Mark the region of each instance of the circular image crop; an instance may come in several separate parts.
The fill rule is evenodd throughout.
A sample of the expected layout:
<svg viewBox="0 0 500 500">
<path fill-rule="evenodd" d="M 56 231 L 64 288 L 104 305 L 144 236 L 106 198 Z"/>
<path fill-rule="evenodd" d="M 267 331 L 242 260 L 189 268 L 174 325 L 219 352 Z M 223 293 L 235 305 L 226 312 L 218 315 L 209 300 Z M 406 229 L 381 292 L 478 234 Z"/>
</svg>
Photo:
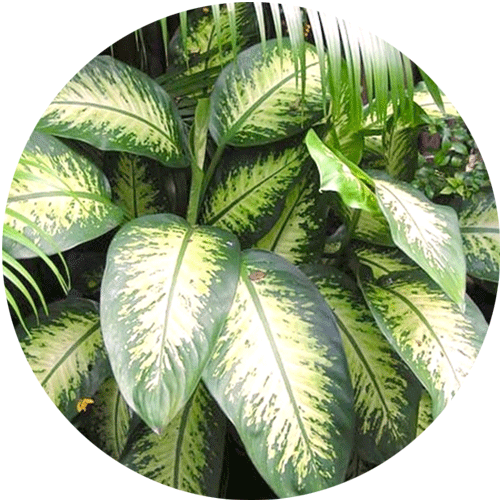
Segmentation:
<svg viewBox="0 0 500 500">
<path fill-rule="evenodd" d="M 85 65 L 60 91 L 41 116 L 22 153 L 10 187 L 3 224 L 3 271 L 9 309 L 21 347 L 36 377 L 52 401 L 79 432 L 110 457 L 147 478 L 182 491 L 217 498 L 284 498 L 322 491 L 358 477 L 389 459 L 417 438 L 446 408 L 469 374 L 485 338 L 495 302 L 500 264 L 500 236 L 496 202 L 483 158 L 464 120 L 432 79 L 402 53 L 379 38 L 327 12 L 318 12 L 285 4 L 229 3 L 197 8 L 158 20 L 119 40 Z"/>
</svg>

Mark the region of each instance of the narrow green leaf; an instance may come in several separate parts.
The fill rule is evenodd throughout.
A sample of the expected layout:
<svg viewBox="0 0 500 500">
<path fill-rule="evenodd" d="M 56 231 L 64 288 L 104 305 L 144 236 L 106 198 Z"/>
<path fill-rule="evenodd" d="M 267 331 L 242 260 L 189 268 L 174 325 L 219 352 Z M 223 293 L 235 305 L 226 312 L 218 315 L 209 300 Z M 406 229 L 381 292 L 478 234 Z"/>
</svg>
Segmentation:
<svg viewBox="0 0 500 500">
<path fill-rule="evenodd" d="M 237 283 L 239 264 L 239 244 L 234 236 L 220 229 L 211 227 L 192 227 L 181 218 L 170 214 L 143 216 L 126 224 L 115 236 L 108 251 L 106 267 L 102 282 L 101 311 L 104 338 L 113 371 L 121 392 L 128 404 L 155 432 L 160 433 L 189 399 L 199 381 L 203 369 L 213 349 L 216 339 L 228 312 Z"/>
<path fill-rule="evenodd" d="M 99 56 L 94 59 L 75 75 L 60 92 L 44 113 L 37 126 L 38 131 L 86 142 L 100 149 L 124 151 L 152 158 L 172 167 L 184 167 L 189 165 L 183 127 L 174 104 L 167 93 L 144 73 L 108 56 Z"/>
<path fill-rule="evenodd" d="M 320 191 L 333 191 L 338 192 L 344 203 L 349 207 L 365 210 L 377 214 L 379 210 L 375 196 L 366 183 L 371 182 L 369 176 L 356 166 L 342 156 L 340 152 L 335 152 L 328 148 L 320 139 L 314 130 L 311 129 L 306 136 L 306 144 L 311 155 L 317 166 L 320 173 Z"/>
<path fill-rule="evenodd" d="M 313 46 L 307 44 L 305 48 L 306 83 L 304 95 L 296 84 L 298 72 L 293 63 L 293 50 L 289 39 L 283 39 L 283 54 L 279 57 L 277 40 L 266 41 L 266 51 L 263 50 L 262 44 L 258 44 L 240 53 L 235 61 L 223 70 L 216 81 L 211 98 L 211 110 L 210 131 L 217 144 L 227 144 L 239 146 L 252 146 L 270 143 L 289 137 L 312 125 L 322 116 L 323 108 L 321 78 L 318 56 Z"/>
<path fill-rule="evenodd" d="M 409 271 L 419 269 L 418 265 L 410 259 L 400 250 L 396 248 L 386 248 L 376 247 L 372 245 L 357 245 L 354 249 L 357 258 L 359 259 L 360 263 L 370 267 L 374 278 L 377 279 L 389 273 L 400 271 Z"/>
<path fill-rule="evenodd" d="M 269 232 L 254 245 L 258 248 L 271 251 L 286 258 L 290 262 L 296 265 L 314 261 L 320 256 L 325 243 L 326 234 L 325 229 L 326 225 L 327 205 L 325 197 L 319 191 L 319 176 L 317 170 L 312 168 L 302 180 L 292 188 L 286 199 L 284 207 L 278 220 Z"/>
<path fill-rule="evenodd" d="M 192 174 L 187 217 L 188 222 L 196 224 L 204 176 L 204 165 L 207 141 L 209 116 L 209 106 L 210 104 L 208 99 L 200 99 L 196 107 L 194 121 L 190 135 L 190 142 L 192 162 L 191 169 Z"/>
<path fill-rule="evenodd" d="M 214 182 L 208 192 L 201 210 L 201 220 L 203 224 L 214 225 L 230 231 L 238 237 L 243 248 L 251 246 L 271 228 L 278 218 L 288 193 L 310 163 L 310 158 L 304 145 L 295 141 L 263 148 L 247 148 L 233 152 L 229 155 L 224 155 L 222 162 L 217 168 Z"/>
<path fill-rule="evenodd" d="M 92 398 L 94 402 L 88 411 L 89 416 L 85 418 L 82 431 L 86 437 L 101 450 L 113 458 L 118 460 L 125 448 L 129 434 L 131 423 L 131 413 L 125 401 L 121 395 L 115 379 L 111 377 L 104 381 Z"/>
<path fill-rule="evenodd" d="M 122 216 L 122 211 L 111 202 L 108 181 L 99 169 L 87 159 L 73 151 L 56 138 L 34 132 L 31 137 L 18 164 L 9 193 L 4 228 L 10 228 L 25 236 L 44 253 L 49 255 L 66 250 L 102 235 L 120 223 Z M 27 258 L 38 255 L 25 245 L 4 237 L 4 247 L 14 258 Z"/>
<path fill-rule="evenodd" d="M 459 211 L 459 224 L 463 242 L 468 274 L 481 279 L 498 282 L 499 278 L 500 258 L 500 235 L 497 209 L 494 196 L 491 194 L 466 202 Z"/>
<path fill-rule="evenodd" d="M 222 469 L 225 431 L 225 420 L 224 416 L 201 382 L 192 397 L 166 428 L 163 436 L 158 436 L 145 426 L 140 427 L 132 439 L 129 450 L 121 461 L 124 465 L 148 478 L 177 489 L 210 497 L 220 497 L 219 487 Z"/>
<path fill-rule="evenodd" d="M 357 450 L 366 459 L 375 463 L 388 459 L 412 441 L 415 437 L 415 433 L 418 403 L 420 398 L 421 386 L 402 360 L 396 354 L 389 343 L 380 331 L 354 282 L 341 272 L 333 268 L 324 266 L 311 266 L 303 269 L 318 288 L 335 315 L 346 353 L 350 374 L 354 389 L 355 410 L 357 417 Z"/>
<path fill-rule="evenodd" d="M 202 377 L 209 390 L 236 428 L 253 463 L 261 475 L 280 498 L 313 492 L 343 482 L 351 451 L 353 419 L 352 408 L 352 391 L 341 341 L 332 312 L 312 283 L 295 267 L 277 255 L 259 250 L 248 250 L 243 253 L 240 280 L 232 307 L 211 359 Z"/>
<path fill-rule="evenodd" d="M 365 298 L 380 328 L 393 347 L 412 370 L 429 393 L 433 403 L 433 415 L 437 416 L 456 393 L 472 366 L 479 351 L 488 327 L 477 307 L 467 296 L 465 313 L 421 270 L 392 272 L 374 280 L 361 269 L 359 277 Z"/>
<path fill-rule="evenodd" d="M 100 328 L 98 305 L 90 300 L 70 298 L 49 305 L 49 315 L 41 317 L 39 325 L 34 317 L 26 321 L 31 337 L 21 339 L 21 346 L 34 373 L 48 395 L 69 420 L 78 414 L 77 403 L 80 398 L 92 396 L 99 386 L 109 375 L 109 367 Z M 22 335 L 22 330 L 18 328 L 18 334 Z"/>
<path fill-rule="evenodd" d="M 38 321 L 38 312 L 30 293 L 25 286 L 23 282 L 19 280 L 15 273 L 10 271 L 9 267 L 16 271 L 33 289 L 38 297 L 45 313 L 48 314 L 48 308 L 43 294 L 38 285 L 31 275 L 22 264 L 21 264 L 4 250 L 2 250 L 3 272 L 4 276 L 16 286 L 26 298 L 31 306 L 37 321 Z"/>
<path fill-rule="evenodd" d="M 466 267 L 460 232 L 456 213 L 451 207 L 433 204 L 421 192 L 409 185 L 380 177 L 376 181 L 376 194 L 379 205 L 389 224 L 394 243 L 427 272 L 458 305 L 463 306 L 464 302 L 466 274 Z"/>
</svg>

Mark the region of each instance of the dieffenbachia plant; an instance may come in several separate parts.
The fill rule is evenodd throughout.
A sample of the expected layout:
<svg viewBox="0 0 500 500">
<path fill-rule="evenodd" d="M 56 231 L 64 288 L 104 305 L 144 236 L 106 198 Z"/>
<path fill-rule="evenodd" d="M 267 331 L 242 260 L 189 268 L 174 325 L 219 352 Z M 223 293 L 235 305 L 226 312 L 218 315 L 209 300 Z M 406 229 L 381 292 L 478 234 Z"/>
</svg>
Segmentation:
<svg viewBox="0 0 500 500">
<path fill-rule="evenodd" d="M 166 88 L 143 73 L 109 56 L 96 57 L 65 86 L 43 114 L 20 159 L 8 199 L 4 227 L 4 275 L 11 284 L 8 300 L 18 318 L 20 343 L 35 374 L 55 404 L 99 448 L 137 472 L 169 486 L 213 497 L 224 496 L 229 436 L 236 434 L 247 456 L 275 496 L 286 497 L 318 491 L 345 482 L 354 462 L 374 467 L 406 446 L 446 407 L 471 369 L 488 327 L 477 305 L 466 295 L 466 276 L 498 282 L 500 243 L 496 205 L 492 194 L 470 201 L 459 210 L 430 201 L 408 182 L 411 134 L 388 134 L 402 114 L 380 123 L 387 162 L 375 170 L 364 169 L 364 124 L 354 131 L 325 95 L 322 79 L 324 55 L 321 47 L 305 44 L 300 62 L 294 59 L 296 40 L 282 37 L 240 50 L 236 57 L 207 57 L 205 69 L 214 67 L 218 75 L 210 89 L 185 92 L 197 104 L 187 123 Z M 104 269 L 90 275 L 99 292 L 91 297 L 74 284 L 70 296 L 46 305 L 44 284 L 35 280 L 25 259 L 36 257 L 48 265 L 67 293 L 74 269 L 76 254 L 90 267 L 86 246 L 95 242 L 105 258 Z M 346 68 L 342 62 L 336 84 L 343 111 L 348 110 Z M 198 37 L 190 30 L 187 42 L 209 52 L 205 19 Z M 193 63 L 183 75 L 184 58 L 177 55 L 177 77 L 192 81 L 201 69 Z M 190 181 L 183 191 L 171 180 L 188 169 Z M 233 38 L 225 18 L 217 21 L 229 44 Z M 177 210 L 179 193 L 190 193 L 185 211 Z M 52 255 L 69 260 L 65 270 L 51 260 Z M 422 126 L 418 122 L 400 125 L 400 130 Z M 373 122 L 366 125 L 373 140 Z"/>
</svg>

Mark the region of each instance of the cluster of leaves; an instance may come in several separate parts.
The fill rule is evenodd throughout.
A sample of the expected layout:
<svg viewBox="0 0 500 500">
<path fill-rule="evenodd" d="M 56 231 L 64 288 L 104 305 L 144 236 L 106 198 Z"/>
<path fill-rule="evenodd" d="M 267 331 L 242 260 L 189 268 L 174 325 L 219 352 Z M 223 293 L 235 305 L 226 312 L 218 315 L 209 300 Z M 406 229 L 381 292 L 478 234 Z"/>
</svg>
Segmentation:
<svg viewBox="0 0 500 500">
<path fill-rule="evenodd" d="M 417 168 L 418 135 L 426 109 L 411 98 L 407 69 L 400 55 L 372 37 L 364 64 L 369 109 L 364 112 L 358 85 L 361 66 L 352 51 L 337 51 L 338 34 L 308 11 L 315 46 L 298 41 L 304 26 L 296 10 L 272 11 L 285 17 L 290 37 L 265 38 L 264 10 L 255 9 L 261 41 L 254 44 L 247 4 L 196 12 L 191 23 L 181 14 L 179 33 L 172 38 L 170 69 L 155 81 L 142 72 L 109 56 L 98 56 L 73 77 L 44 112 L 19 161 L 9 196 L 4 225 L 4 277 L 12 283 L 9 301 L 20 322 L 16 332 L 35 375 L 56 405 L 96 446 L 135 471 L 167 485 L 202 495 L 244 497 L 245 491 L 228 493 L 225 484 L 229 436 L 237 437 L 250 461 L 276 497 L 287 497 L 321 490 L 351 478 L 393 456 L 423 431 L 450 401 L 471 369 L 488 326 L 477 305 L 466 295 L 466 275 L 498 283 L 500 243 L 496 205 L 491 191 L 459 208 L 434 204 L 412 185 Z M 92 273 L 92 280 L 63 299 L 46 304 L 42 288 L 28 270 L 31 257 L 44 260 L 67 293 L 76 266 Z M 14 296 L 15 290 L 35 314 L 25 319 Z M 62 271 L 49 256 L 73 257 Z M 361 39 L 353 29 L 347 38 L 357 49 Z M 346 24 L 337 25 L 339 33 L 347 33 Z M 35 299 L 42 301 L 43 310 L 38 313 Z"/>
<path fill-rule="evenodd" d="M 491 187 L 485 166 L 479 151 L 465 123 L 453 107 L 449 104 L 444 115 L 430 113 L 427 117 L 425 129 L 422 133 L 420 150 L 418 159 L 419 167 L 416 173 L 413 185 L 423 191 L 429 199 L 433 199 L 440 195 L 455 195 L 462 199 L 469 199 L 478 193 L 488 191 Z"/>
</svg>

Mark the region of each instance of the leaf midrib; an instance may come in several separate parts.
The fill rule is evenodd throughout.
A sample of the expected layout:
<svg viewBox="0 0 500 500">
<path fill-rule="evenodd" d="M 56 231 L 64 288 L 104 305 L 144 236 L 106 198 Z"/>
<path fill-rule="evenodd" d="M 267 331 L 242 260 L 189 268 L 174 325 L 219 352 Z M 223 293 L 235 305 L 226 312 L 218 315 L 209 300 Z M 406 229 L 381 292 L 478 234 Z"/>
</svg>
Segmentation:
<svg viewBox="0 0 500 500">
<path fill-rule="evenodd" d="M 252 115 L 255 110 L 282 86 L 283 86 L 296 76 L 296 70 L 294 69 L 292 73 L 278 82 L 277 84 L 272 87 L 259 98 L 250 105 L 248 109 L 241 114 L 240 118 L 235 121 L 232 127 L 228 129 L 221 142 L 226 143 L 226 144 L 234 138 L 241 129 L 241 125 L 246 121 L 248 117 Z M 305 71 L 319 64 L 319 60 L 306 66 Z"/>
<path fill-rule="evenodd" d="M 294 411 L 303 438 L 311 459 L 315 457 L 310 445 L 308 435 L 301 417 L 299 407 L 297 403 L 277 346 L 273 337 L 272 332 L 258 294 L 253 284 L 249 278 L 245 268 L 244 267 L 241 276 L 242 280 L 246 287 L 249 293 L 265 332 L 277 364 L 288 395 Z M 312 462 L 314 469 L 318 470 L 316 464 L 313 460 Z"/>
<path fill-rule="evenodd" d="M 403 302 L 420 320 L 428 330 L 434 340 L 440 348 L 444 358 L 447 362 L 451 369 L 454 377 L 460 387 L 460 381 L 457 375 L 454 367 L 450 359 L 446 350 L 442 344 L 438 334 L 434 330 L 430 324 L 425 317 L 411 301 L 401 294 L 392 288 L 386 286 L 383 290 L 393 295 Z M 414 352 L 413 346 L 411 351 Z"/>
<path fill-rule="evenodd" d="M 61 101 L 53 101 L 52 105 L 83 107 L 102 109 L 116 114 L 125 116 L 144 124 L 155 131 L 158 134 L 164 138 L 167 142 L 175 147 L 176 145 L 170 138 L 165 130 L 156 125 L 152 122 L 147 120 L 141 116 L 133 113 L 129 111 L 111 106 L 85 101 L 69 101 L 63 100 Z"/>
<path fill-rule="evenodd" d="M 211 219 L 205 222 L 206 225 L 213 225 L 220 220 L 227 214 L 235 207 L 240 204 L 249 196 L 255 191 L 260 189 L 267 184 L 267 183 L 285 170 L 290 168 L 290 164 L 291 165 L 298 160 L 294 157 L 287 162 L 282 168 L 276 170 L 256 184 L 249 189 L 245 191 L 238 197 L 233 199 L 230 204 L 225 207 L 220 211 L 217 214 L 213 215 Z"/>
<path fill-rule="evenodd" d="M 169 321 L 171 314 L 171 310 L 174 298 L 179 275 L 183 260 L 191 237 L 194 232 L 194 228 L 190 227 L 187 227 L 177 257 L 167 301 L 167 304 L 165 312 L 165 319 L 161 336 L 160 349 L 157 362 L 158 370 L 161 371 L 163 364 L 163 358 L 165 354 L 165 346 L 167 335 L 167 330 Z"/>
<path fill-rule="evenodd" d="M 50 379 L 63 363 L 66 362 L 76 349 L 86 341 L 94 333 L 99 330 L 100 326 L 99 320 L 90 328 L 72 344 L 70 348 L 66 350 L 56 363 L 53 366 L 49 372 L 44 378 L 40 384 L 45 387 L 45 386 Z"/>
</svg>

